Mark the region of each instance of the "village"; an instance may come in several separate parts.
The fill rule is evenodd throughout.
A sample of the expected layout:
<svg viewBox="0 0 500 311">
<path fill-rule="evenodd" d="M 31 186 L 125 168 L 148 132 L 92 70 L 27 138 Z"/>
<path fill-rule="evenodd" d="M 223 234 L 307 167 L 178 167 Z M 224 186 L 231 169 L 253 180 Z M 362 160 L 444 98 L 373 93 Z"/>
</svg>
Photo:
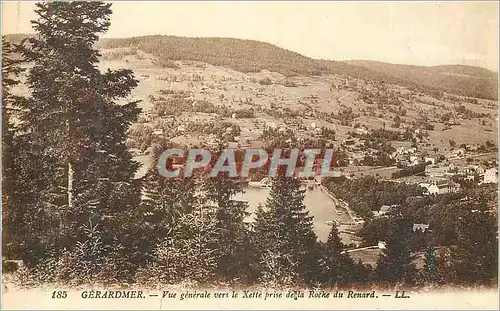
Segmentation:
<svg viewBox="0 0 500 311">
<path fill-rule="evenodd" d="M 242 74 L 228 69 L 195 62 L 176 62 L 169 68 L 158 69 L 152 56 L 136 51 L 136 53 L 104 64 L 112 65 L 116 63 L 133 64 L 140 77 L 139 92 L 157 89 L 153 94 L 138 94 L 145 113 L 130 131 L 129 145 L 137 156 L 145 155 L 157 137 L 168 137 L 170 142 L 187 147 L 213 147 L 217 145 L 217 137 L 223 135 L 232 149 L 265 148 L 273 145 L 273 140 L 280 136 L 285 140 L 301 142 L 304 146 L 336 147 L 341 158 L 336 164 L 340 173 L 347 178 L 371 175 L 381 178 L 420 184 L 431 194 L 456 191 L 459 186 L 451 180 L 460 178 L 481 183 L 489 183 L 497 181 L 496 136 L 498 119 L 493 101 L 462 98 L 454 95 L 440 94 L 440 98 L 380 82 L 362 81 L 348 77 L 329 76 L 325 77 L 299 77 L 287 78 L 277 73 L 267 72 Z"/>
<path fill-rule="evenodd" d="M 462 186 L 498 183 L 497 138 L 498 119 L 495 102 L 436 92 L 425 92 L 379 81 L 366 81 L 347 76 L 330 75 L 326 76 L 288 77 L 272 72 L 244 73 L 204 63 L 189 61 L 170 61 L 166 64 L 141 50 L 113 49 L 103 52 L 104 65 L 110 67 L 129 66 L 138 74 L 140 82 L 134 97 L 142 99 L 143 114 L 129 132 L 128 146 L 143 165 L 135 178 L 141 178 L 152 164 L 148 155 L 162 140 L 178 148 L 216 148 L 222 137 L 227 143 L 227 147 L 235 150 L 260 149 L 270 150 L 277 147 L 320 148 L 335 148 L 334 166 L 337 176 L 352 180 L 370 176 L 383 181 L 419 186 L 424 196 L 435 196 L 460 192 Z M 304 180 L 305 202 L 315 217 L 315 230 L 320 240 L 325 240 L 332 222 L 337 222 L 343 242 L 353 250 L 379 251 L 385 247 L 385 241 L 367 247 L 359 235 L 365 221 L 385 217 L 400 206 L 382 204 L 371 211 L 371 215 L 360 216 L 321 183 L 321 177 L 314 180 Z M 260 204 L 265 203 L 271 181 L 263 174 L 250 174 L 244 194 L 234 199 L 248 201 L 251 212 Z M 429 227 L 429 223 L 413 223 L 413 230 L 425 232 Z M 357 256 L 356 252 L 350 251 L 350 255 Z"/>
</svg>

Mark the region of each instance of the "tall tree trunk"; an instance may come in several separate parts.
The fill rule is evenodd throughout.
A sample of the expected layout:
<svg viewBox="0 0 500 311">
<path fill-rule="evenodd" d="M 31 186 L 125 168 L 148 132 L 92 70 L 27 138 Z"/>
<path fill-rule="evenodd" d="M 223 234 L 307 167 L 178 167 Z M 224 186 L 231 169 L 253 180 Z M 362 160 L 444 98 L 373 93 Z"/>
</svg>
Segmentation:
<svg viewBox="0 0 500 311">
<path fill-rule="evenodd" d="M 73 193 L 72 195 L 73 187 L 73 170 L 71 162 L 68 162 L 68 172 L 67 170 L 68 176 L 67 189 L 68 205 L 68 209 L 72 210 L 72 199 Z"/>
</svg>

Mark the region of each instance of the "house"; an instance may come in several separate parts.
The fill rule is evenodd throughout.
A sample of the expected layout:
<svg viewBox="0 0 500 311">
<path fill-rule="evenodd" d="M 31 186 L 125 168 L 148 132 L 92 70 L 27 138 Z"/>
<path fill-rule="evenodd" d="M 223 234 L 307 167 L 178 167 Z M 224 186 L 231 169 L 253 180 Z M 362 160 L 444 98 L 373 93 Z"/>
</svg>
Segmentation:
<svg viewBox="0 0 500 311">
<path fill-rule="evenodd" d="M 373 216 L 377 218 L 380 217 L 381 217 L 391 212 L 393 207 L 395 207 L 396 206 L 382 205 L 380 209 L 377 211 L 372 211 Z"/>
<path fill-rule="evenodd" d="M 475 176 L 472 174 L 467 174 L 464 178 L 464 180 L 470 181 L 474 181 L 475 180 Z"/>
<path fill-rule="evenodd" d="M 404 155 L 413 154 L 417 152 L 417 148 L 413 147 L 409 148 L 406 148 L 402 146 L 402 147 L 397 148 L 396 151 L 399 154 Z"/>
<path fill-rule="evenodd" d="M 460 185 L 450 180 L 448 181 L 441 181 L 436 183 L 437 186 L 439 190 L 438 189 L 438 194 L 455 193 L 459 191 L 460 189 Z"/>
<path fill-rule="evenodd" d="M 460 158 L 460 157 L 464 157 L 465 155 L 465 150 L 464 148 L 460 148 L 456 150 L 451 153 L 451 157 Z"/>
<path fill-rule="evenodd" d="M 356 128 L 356 132 L 359 134 L 367 134 L 370 132 L 365 128 L 361 127 L 357 127 L 359 128 Z"/>
<path fill-rule="evenodd" d="M 362 238 L 354 235 L 351 235 L 350 238 L 350 242 L 349 244 L 356 248 L 360 247 L 362 243 Z"/>
<path fill-rule="evenodd" d="M 433 181 L 429 183 L 421 183 L 418 185 L 424 188 L 424 195 L 434 195 L 450 193 L 455 193 L 459 191 L 460 189 L 460 185 L 452 181 L 447 180 L 443 179 L 444 180 L 439 180 Z"/>
<path fill-rule="evenodd" d="M 436 195 L 439 193 L 439 189 L 435 183 L 420 183 L 419 186 L 423 188 L 424 188 L 423 194 L 426 195 Z"/>
<path fill-rule="evenodd" d="M 449 166 L 449 167 L 446 173 L 448 175 L 453 175 L 457 173 L 458 173 L 459 169 L 459 167 L 455 165 L 452 162 Z"/>
<path fill-rule="evenodd" d="M 469 165 L 469 166 L 465 168 L 465 174 L 470 175 L 476 175 L 474 174 L 482 175 L 485 173 L 485 169 L 483 166 L 479 165 Z"/>
<path fill-rule="evenodd" d="M 413 224 L 413 231 L 417 231 L 418 230 L 422 232 L 424 232 L 429 229 L 429 224 Z"/>
<path fill-rule="evenodd" d="M 379 211 L 378 210 L 379 216 L 382 216 L 387 214 L 391 212 L 394 207 L 396 207 L 396 205 L 390 205 L 392 206 L 386 205 L 382 205 Z"/>
<path fill-rule="evenodd" d="M 405 149 L 404 147 L 400 147 L 396 149 L 396 153 L 400 154 L 401 155 L 405 153 Z"/>
<path fill-rule="evenodd" d="M 430 163 L 431 165 L 435 165 L 436 163 L 436 158 L 430 157 L 425 157 L 424 160 L 425 163 Z"/>
<path fill-rule="evenodd" d="M 498 169 L 496 168 L 489 168 L 491 169 L 487 169 L 484 173 L 484 178 L 483 183 L 498 183 Z"/>
<path fill-rule="evenodd" d="M 410 163 L 410 165 L 415 166 L 413 165 L 418 165 L 420 162 L 419 157 L 415 156 L 411 156 L 409 157 Z"/>
<path fill-rule="evenodd" d="M 378 244 L 377 245 L 379 249 L 386 249 L 387 247 L 387 245 L 385 241 L 378 241 Z"/>
<path fill-rule="evenodd" d="M 267 126 L 268 127 L 272 129 L 277 129 L 278 127 L 278 125 L 277 124 L 273 122 L 270 122 L 266 124 Z"/>
</svg>

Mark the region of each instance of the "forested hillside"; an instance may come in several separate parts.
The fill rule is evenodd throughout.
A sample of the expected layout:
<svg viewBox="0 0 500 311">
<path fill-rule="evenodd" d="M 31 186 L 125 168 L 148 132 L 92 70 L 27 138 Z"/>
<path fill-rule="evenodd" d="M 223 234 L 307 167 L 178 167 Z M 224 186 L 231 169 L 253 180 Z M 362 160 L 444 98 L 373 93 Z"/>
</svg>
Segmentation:
<svg viewBox="0 0 500 311">
<path fill-rule="evenodd" d="M 340 62 L 336 61 L 312 59 L 291 51 L 264 42 L 227 38 L 192 38 L 156 35 L 118 39 L 104 39 L 100 42 L 103 47 L 112 48 L 133 46 L 153 54 L 163 60 L 182 60 L 203 61 L 214 65 L 225 66 L 243 72 L 257 72 L 264 69 L 280 73 L 286 76 L 303 75 L 316 75 L 333 73 L 371 80 L 381 80 L 429 92 L 443 91 L 460 95 L 482 98 L 493 99 L 498 99 L 497 80 L 495 73 L 482 68 L 467 66 L 441 66 L 431 67 L 398 65 L 368 61 Z"/>
<path fill-rule="evenodd" d="M 467 96 L 491 99 L 498 99 L 498 82 L 497 73 L 483 68 L 471 66 L 457 65 L 427 66 L 417 66 L 393 64 L 381 62 L 361 60 L 351 61 L 347 63 L 359 66 L 363 66 L 372 70 L 390 75 L 403 80 L 415 82 L 425 86 L 436 87 L 446 92 Z"/>
<path fill-rule="evenodd" d="M 136 37 L 119 39 L 104 39 L 99 43 L 104 47 L 108 48 L 129 47 L 135 47 L 153 54 L 163 60 L 188 60 L 205 62 L 215 65 L 228 67 L 243 72 L 257 72 L 263 69 L 280 73 L 286 76 L 305 75 L 317 75 L 331 73 L 348 74 L 369 79 L 385 78 L 384 74 L 372 72 L 368 69 L 335 61 L 322 61 L 313 59 L 268 43 L 251 40 L 245 40 L 229 38 L 193 38 L 155 35 L 151 36 Z"/>
<path fill-rule="evenodd" d="M 358 60 L 342 62 L 338 61 L 313 59 L 268 43 L 258 41 L 229 38 L 195 38 L 159 35 L 110 39 L 101 39 L 97 46 L 105 48 L 136 47 L 159 58 L 160 62 L 166 63 L 172 60 L 183 60 L 200 61 L 219 66 L 228 67 L 241 72 L 258 72 L 262 70 L 267 70 L 280 73 L 286 76 L 305 76 L 327 74 L 334 74 L 347 75 L 362 79 L 383 81 L 409 87 L 415 88 L 421 91 L 434 93 L 442 91 L 459 95 L 496 100 L 498 96 L 498 81 L 496 73 L 479 67 L 455 65 L 437 66 L 430 67 L 393 64 L 373 61 Z M 19 34 L 6 36 L 10 41 L 17 42 L 25 35 Z"/>
</svg>

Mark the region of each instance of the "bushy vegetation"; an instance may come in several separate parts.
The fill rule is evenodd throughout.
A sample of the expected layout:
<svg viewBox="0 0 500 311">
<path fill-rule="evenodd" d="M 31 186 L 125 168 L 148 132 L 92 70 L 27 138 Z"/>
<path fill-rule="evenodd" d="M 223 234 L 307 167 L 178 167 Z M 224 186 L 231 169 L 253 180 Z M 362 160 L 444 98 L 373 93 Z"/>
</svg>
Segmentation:
<svg viewBox="0 0 500 311">
<path fill-rule="evenodd" d="M 392 178 L 398 178 L 416 175 L 422 175 L 425 173 L 426 163 L 422 163 L 417 165 L 404 167 L 400 170 L 396 172 L 392 173 Z"/>
<path fill-rule="evenodd" d="M 258 81 L 259 84 L 262 85 L 271 85 L 272 83 L 271 79 L 269 77 L 265 77 L 267 78 L 264 78 Z"/>
<path fill-rule="evenodd" d="M 348 179 L 344 177 L 332 178 L 324 183 L 326 187 L 341 199 L 349 203 L 352 209 L 363 218 L 372 218 L 372 211 L 378 211 L 382 205 L 388 205 L 403 204 L 408 197 L 417 196 L 422 195 L 422 189 L 416 185 L 408 185 L 404 183 L 399 183 L 381 180 L 369 176 L 364 178 L 352 179 Z"/>
<path fill-rule="evenodd" d="M 230 122 L 216 122 L 210 121 L 208 122 L 189 122 L 186 127 L 186 131 L 197 134 L 212 134 L 219 135 L 228 134 L 234 136 L 238 136 L 241 130 L 239 126 L 234 124 Z"/>
<path fill-rule="evenodd" d="M 487 186 L 471 188 L 460 194 L 450 194 L 437 197 L 409 197 L 393 214 L 394 216 L 372 219 L 365 224 L 361 232 L 364 245 L 372 245 L 380 241 L 390 241 L 395 244 L 394 248 L 400 250 L 400 254 L 408 257 L 410 253 L 424 253 L 424 268 L 417 272 L 414 267 L 409 266 L 409 260 L 404 260 L 406 268 L 401 271 L 403 277 L 409 273 L 411 278 L 410 282 L 418 284 L 465 284 L 470 285 L 479 280 L 489 285 L 497 276 L 497 269 L 496 258 L 498 250 L 496 246 L 488 248 L 486 244 L 493 245 L 497 240 L 494 233 L 497 229 L 495 211 L 497 194 L 491 191 L 493 187 Z M 431 230 L 410 230 L 413 224 L 428 224 Z M 476 268 L 472 269 L 471 265 L 477 264 Z M 392 237 L 398 238 L 392 242 Z"/>
<path fill-rule="evenodd" d="M 166 97 L 160 96 L 158 97 L 150 96 L 150 101 L 154 104 L 153 110 L 154 114 L 159 117 L 172 116 L 178 116 L 184 112 L 190 112 L 213 113 L 226 117 L 231 117 L 232 111 L 226 106 L 222 105 L 218 105 L 206 100 L 195 100 L 191 98 L 189 93 L 183 92 L 172 92 L 162 91 L 161 93 L 168 96 Z"/>
</svg>

